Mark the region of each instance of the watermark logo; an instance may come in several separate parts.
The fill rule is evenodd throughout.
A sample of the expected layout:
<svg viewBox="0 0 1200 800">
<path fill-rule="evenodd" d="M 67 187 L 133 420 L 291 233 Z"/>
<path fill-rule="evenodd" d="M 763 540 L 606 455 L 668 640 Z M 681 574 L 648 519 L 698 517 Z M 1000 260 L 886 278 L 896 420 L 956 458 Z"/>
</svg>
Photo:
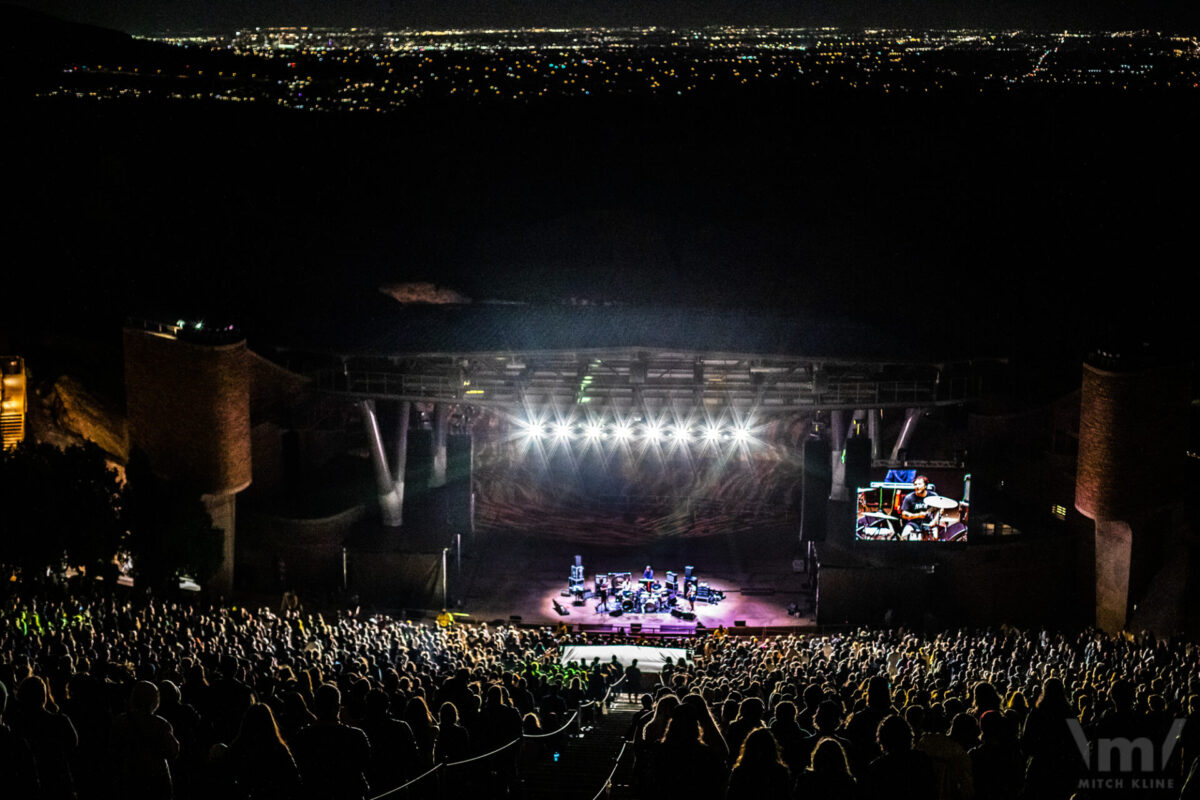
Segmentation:
<svg viewBox="0 0 1200 800">
<path fill-rule="evenodd" d="M 1079 720 L 1073 718 L 1066 721 L 1074 743 L 1091 777 L 1079 780 L 1079 789 L 1174 789 L 1174 779 L 1162 775 L 1178 744 L 1186 719 L 1175 719 L 1159 747 L 1150 737 L 1102 737 L 1090 742 Z"/>
</svg>

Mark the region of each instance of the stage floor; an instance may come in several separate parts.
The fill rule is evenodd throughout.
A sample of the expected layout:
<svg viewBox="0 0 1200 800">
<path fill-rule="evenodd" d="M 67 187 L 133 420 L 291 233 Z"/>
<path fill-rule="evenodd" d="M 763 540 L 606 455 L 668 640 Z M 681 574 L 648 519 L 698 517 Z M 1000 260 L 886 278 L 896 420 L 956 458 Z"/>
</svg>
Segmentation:
<svg viewBox="0 0 1200 800">
<path fill-rule="evenodd" d="M 523 624 L 555 624 L 560 621 L 585 630 L 627 629 L 638 623 L 644 633 L 688 633 L 700 625 L 707 628 L 732 627 L 740 620 L 749 628 L 812 626 L 811 608 L 806 602 L 807 574 L 793 570 L 793 562 L 801 553 L 795 530 L 747 530 L 696 537 L 650 537 L 636 545 L 599 545 L 594 530 L 579 543 L 566 531 L 559 540 L 508 531 L 481 531 L 465 544 L 460 574 L 452 550 L 449 556 L 449 593 L 453 610 L 467 614 L 470 621 L 494 621 L 520 617 Z M 582 606 L 573 606 L 570 597 L 564 596 L 575 554 L 582 555 L 586 588 L 592 589 L 596 573 L 629 572 L 638 579 L 648 563 L 654 568 L 656 580 L 662 580 L 668 570 L 683 574 L 685 565 L 692 565 L 699 580 L 725 592 L 725 599 L 715 604 L 696 602 L 696 622 L 684 621 L 668 613 L 608 615 L 596 613 L 597 600 L 591 598 Z M 794 603 L 804 610 L 804 616 L 789 616 L 788 605 Z M 553 609 L 555 599 L 569 611 L 564 617 Z"/>
</svg>

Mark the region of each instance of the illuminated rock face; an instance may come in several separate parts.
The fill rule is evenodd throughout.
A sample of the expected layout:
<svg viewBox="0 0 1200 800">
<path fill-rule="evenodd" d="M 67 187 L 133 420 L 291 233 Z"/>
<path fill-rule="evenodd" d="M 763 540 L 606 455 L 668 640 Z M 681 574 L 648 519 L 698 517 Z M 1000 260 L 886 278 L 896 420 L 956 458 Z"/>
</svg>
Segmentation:
<svg viewBox="0 0 1200 800">
<path fill-rule="evenodd" d="M 1154 513 L 1178 501 L 1187 405 L 1187 369 L 1177 366 L 1135 370 L 1109 370 L 1085 363 L 1083 370 L 1075 506 L 1081 513 L 1095 521 L 1095 612 L 1097 625 L 1112 632 L 1124 628 L 1137 597 L 1160 565 L 1164 533 Z"/>
<path fill-rule="evenodd" d="M 1186 371 L 1178 366 L 1133 372 L 1108 371 L 1084 364 L 1081 399 L 1079 455 L 1076 485 L 1076 508 L 1091 519 L 1125 519 L 1130 515 L 1172 501 L 1177 489 L 1175 484 L 1186 422 Z"/>
<path fill-rule="evenodd" d="M 404 304 L 431 304 L 436 305 L 451 304 L 455 305 L 470 303 L 470 299 L 453 289 L 446 287 L 439 287 L 432 283 L 426 282 L 393 283 L 379 288 L 381 292 Z"/>
<path fill-rule="evenodd" d="M 131 446 L 144 450 L 155 472 L 169 479 L 185 482 L 205 494 L 231 494 L 245 489 L 251 482 L 249 355 L 244 341 L 215 345 L 189 343 L 170 336 L 134 329 L 125 329 L 125 380 Z"/>
<path fill-rule="evenodd" d="M 126 404 L 131 446 L 145 451 L 153 470 L 164 478 L 185 483 L 200 492 L 215 526 L 225 531 L 223 567 L 208 585 L 219 593 L 231 591 L 233 578 L 236 495 L 251 483 L 250 393 L 251 387 L 249 354 L 244 340 L 216 344 L 188 342 L 166 333 L 127 328 L 124 333 Z"/>
</svg>

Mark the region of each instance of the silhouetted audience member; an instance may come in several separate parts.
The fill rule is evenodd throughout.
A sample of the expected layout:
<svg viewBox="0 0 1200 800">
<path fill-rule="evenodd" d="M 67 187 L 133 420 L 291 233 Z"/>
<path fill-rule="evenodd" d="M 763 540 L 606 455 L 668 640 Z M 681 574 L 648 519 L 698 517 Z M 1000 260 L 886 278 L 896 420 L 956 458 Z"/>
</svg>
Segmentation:
<svg viewBox="0 0 1200 800">
<path fill-rule="evenodd" d="M 813 719 L 814 733 L 804 739 L 804 757 L 807 762 L 811 763 L 811 754 L 821 740 L 828 738 L 837 741 L 841 751 L 857 774 L 861 772 L 865 774 L 865 763 L 859 767 L 854 755 L 853 745 L 841 732 L 842 707 L 838 701 L 826 700 L 820 703 Z"/>
<path fill-rule="evenodd" d="M 11 792 L 13 797 L 37 797 L 40 792 L 37 770 L 32 751 L 24 740 L 16 735 L 3 721 L 9 693 L 4 683 L 0 681 L 0 778 L 4 783 L 6 793 Z"/>
<path fill-rule="evenodd" d="M 787 798 L 791 795 L 792 781 L 790 772 L 782 759 L 776 739 L 767 728 L 760 727 L 753 730 L 746 736 L 730 774 L 725 800 L 762 800 L 766 798 Z"/>
<path fill-rule="evenodd" d="M 79 741 L 74 726 L 66 716 L 58 712 L 44 680 L 40 676 L 33 675 L 23 679 L 18 686 L 16 697 L 17 702 L 7 718 L 13 731 L 27 742 L 34 756 L 41 787 L 41 797 L 50 800 L 75 797 L 75 788 L 70 764 Z"/>
<path fill-rule="evenodd" d="M 373 792 L 381 793 L 394 788 L 417 776 L 421 764 L 414 735 L 408 723 L 393 716 L 390 712 L 392 701 L 388 694 L 379 688 L 368 693 L 365 699 L 365 713 L 362 726 L 371 746 L 371 760 L 367 776 Z"/>
<path fill-rule="evenodd" d="M 693 692 L 685 696 L 681 702 L 695 708 L 700 726 L 702 741 L 711 748 L 723 759 L 728 760 L 730 753 L 730 748 L 711 711 L 701 695 Z"/>
<path fill-rule="evenodd" d="M 793 701 L 785 700 L 778 703 L 774 709 L 774 717 L 769 728 L 779 745 L 782 759 L 794 777 L 807 767 L 808 750 L 806 746 L 806 739 L 810 734 L 799 726 L 796 721 L 797 709 Z"/>
<path fill-rule="evenodd" d="M 1021 754 L 1013 722 L 998 711 L 986 711 L 980 720 L 981 742 L 970 751 L 974 789 L 976 800 L 1016 800 L 1023 786 L 1025 761 Z"/>
<path fill-rule="evenodd" d="M 796 797 L 805 800 L 854 800 L 861 796 L 858 783 L 850 770 L 849 763 L 841 742 L 835 738 L 825 737 L 818 741 L 813 750 L 810 764 L 797 778 L 797 786 Z"/>
<path fill-rule="evenodd" d="M 866 762 L 873 760 L 880 752 L 877 740 L 877 731 L 884 718 L 899 713 L 892 706 L 888 678 L 877 674 L 867 681 L 863 707 L 855 709 L 845 727 L 845 735 L 852 743 L 858 756 Z"/>
<path fill-rule="evenodd" d="M 649 720 L 653 714 L 653 707 L 654 699 L 650 694 L 644 693 L 639 697 L 641 706 L 632 718 L 629 730 L 626 736 L 626 740 L 631 742 L 635 741 L 642 728 Z"/>
<path fill-rule="evenodd" d="M 490 753 L 504 747 L 520 737 L 522 732 L 522 718 L 505 693 L 503 687 L 494 685 L 488 688 L 486 698 L 478 718 L 479 741 L 476 746 L 479 753 Z M 514 786 L 520 755 L 519 743 L 495 754 L 487 760 L 486 768 L 492 780 L 491 790 L 495 795 L 508 794 Z"/>
<path fill-rule="evenodd" d="M 257 702 L 246 710 L 239 732 L 228 748 L 225 757 L 232 770 L 236 786 L 245 800 L 285 800 L 299 796 L 301 785 L 299 770 L 290 749 L 282 737 L 270 706 Z"/>
<path fill-rule="evenodd" d="M 887 797 L 896 800 L 907 798 L 914 800 L 928 800 L 937 796 L 937 784 L 932 762 L 926 754 L 913 750 L 913 736 L 911 728 L 901 716 L 893 714 L 888 716 L 879 724 L 877 736 L 878 745 L 882 754 L 871 762 L 867 772 L 866 789 L 870 797 Z"/>
<path fill-rule="evenodd" d="M 424 698 L 420 696 L 412 696 L 407 702 L 404 713 L 404 720 L 410 727 L 414 735 L 418 753 L 420 771 L 424 771 L 432 767 L 434 760 L 434 752 L 438 734 L 437 724 L 432 715 Z"/>
<path fill-rule="evenodd" d="M 954 735 L 954 727 L 948 734 L 944 729 L 944 718 L 939 714 L 906 714 L 906 720 L 911 722 L 914 717 L 921 720 L 912 727 L 924 731 L 917 740 L 914 749 L 928 756 L 932 763 L 937 789 L 936 800 L 969 800 L 973 790 L 971 762 L 968 750 Z M 960 728 L 960 738 L 964 719 L 974 725 L 973 718 L 966 714 L 960 714 L 955 717 L 955 722 Z M 922 707 L 912 706 L 906 712 L 920 711 Z"/>
<path fill-rule="evenodd" d="M 673 709 L 667 728 L 652 762 L 650 786 L 671 788 L 674 794 L 696 800 L 713 800 L 723 797 L 728 773 L 720 753 L 702 740 L 698 712 L 690 704 L 679 704 Z"/>
<path fill-rule="evenodd" d="M 1024 796 L 1030 800 L 1056 800 L 1069 797 L 1074 792 L 1081 769 L 1080 756 L 1067 723 L 1074 715 L 1065 695 L 1063 683 L 1059 678 L 1049 677 L 1043 682 L 1041 694 L 1027 718 L 1021 740 L 1021 747 L 1028 759 Z"/>
<path fill-rule="evenodd" d="M 242 679 L 243 669 L 239 658 L 228 654 L 220 660 L 220 677 L 211 683 L 208 692 L 209 711 L 216 740 L 229 744 L 237 733 L 245 713 L 253 701 L 253 691 Z"/>
<path fill-rule="evenodd" d="M 763 701 L 756 697 L 748 697 L 741 702 L 737 716 L 728 728 L 726 740 L 731 756 L 737 756 L 741 751 L 742 744 L 749 732 L 764 725 L 763 717 L 765 709 Z"/>
<path fill-rule="evenodd" d="M 642 691 L 642 674 L 638 664 L 638 659 L 634 658 L 631 663 L 624 671 L 624 683 L 622 688 L 627 698 L 632 701 L 638 697 Z"/>
<path fill-rule="evenodd" d="M 295 736 L 291 746 L 303 780 L 305 796 L 314 800 L 360 800 L 366 796 L 369 788 L 366 777 L 371 755 L 370 745 L 366 735 L 361 729 L 345 725 L 340 722 L 341 698 L 339 689 L 334 684 L 323 684 L 316 691 L 313 709 L 318 721 L 300 730 Z"/>
<path fill-rule="evenodd" d="M 469 735 L 467 729 L 459 723 L 458 710 L 452 702 L 444 702 L 439 710 L 439 734 L 435 749 L 435 760 L 439 763 L 446 763 L 466 760 L 470 755 L 471 748 Z M 518 717 L 518 729 L 515 738 L 520 736 L 520 723 Z"/>
<path fill-rule="evenodd" d="M 290 741 L 298 731 L 316 721 L 316 717 L 309 709 L 304 697 L 300 692 L 293 690 L 284 693 L 281 698 L 281 710 L 277 717 L 277 724 L 285 741 Z"/>
<path fill-rule="evenodd" d="M 117 791 L 121 797 L 133 800 L 169 800 L 173 795 L 173 784 L 170 764 L 179 755 L 180 747 L 169 722 L 156 714 L 159 704 L 159 689 L 150 681 L 139 681 L 133 686 L 126 713 L 117 716 L 113 721 L 110 743 L 110 750 Z"/>
</svg>

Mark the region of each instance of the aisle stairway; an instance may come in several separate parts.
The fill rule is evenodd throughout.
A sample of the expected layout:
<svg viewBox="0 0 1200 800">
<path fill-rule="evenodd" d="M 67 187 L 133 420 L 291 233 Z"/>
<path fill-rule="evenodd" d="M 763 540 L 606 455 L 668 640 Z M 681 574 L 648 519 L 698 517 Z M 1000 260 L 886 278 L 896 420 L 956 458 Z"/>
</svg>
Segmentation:
<svg viewBox="0 0 1200 800">
<path fill-rule="evenodd" d="M 590 730 L 585 728 L 580 737 L 573 734 L 564 740 L 559 740 L 559 759 L 555 761 L 552 755 L 527 766 L 523 773 L 524 800 L 592 800 L 598 795 L 616 800 L 629 800 L 633 797 L 629 785 L 632 772 L 632 752 L 627 748 L 613 777 L 611 793 L 601 794 L 617 760 L 638 705 L 622 698 L 614 703 L 611 708 L 595 717 Z"/>
</svg>

